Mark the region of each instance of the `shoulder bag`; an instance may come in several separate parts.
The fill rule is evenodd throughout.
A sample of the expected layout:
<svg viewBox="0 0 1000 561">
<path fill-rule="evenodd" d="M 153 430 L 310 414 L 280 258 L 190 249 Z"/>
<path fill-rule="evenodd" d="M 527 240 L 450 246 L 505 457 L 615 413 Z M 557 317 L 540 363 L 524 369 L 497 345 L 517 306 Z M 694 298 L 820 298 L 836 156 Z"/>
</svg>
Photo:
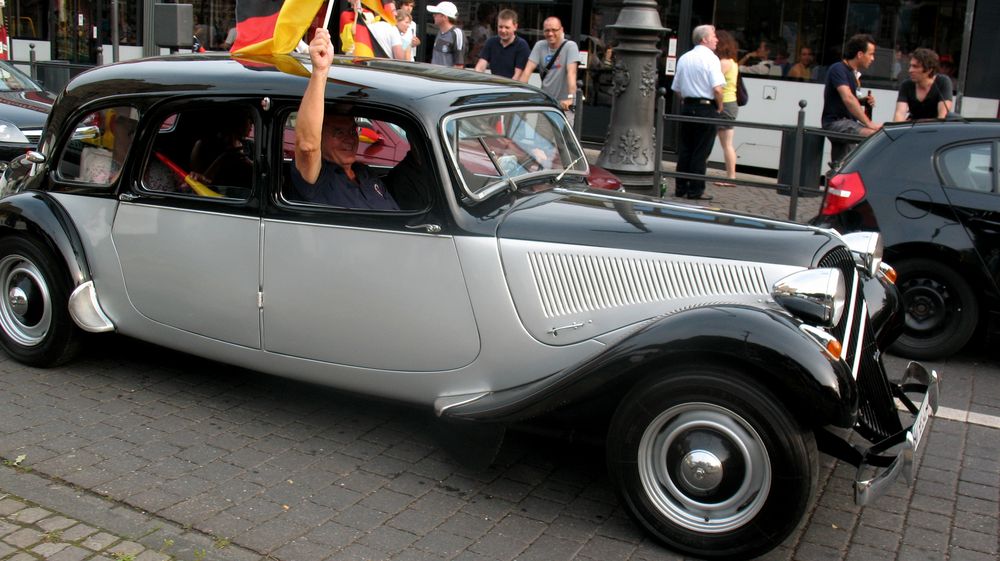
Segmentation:
<svg viewBox="0 0 1000 561">
<path fill-rule="evenodd" d="M 745 106 L 748 102 L 749 98 L 748 93 L 742 78 L 742 73 L 738 73 L 736 83 L 736 100 L 739 107 Z"/>
<path fill-rule="evenodd" d="M 558 57 L 563 47 L 569 40 L 564 40 L 560 45 L 552 56 L 548 63 L 539 72 L 541 80 L 544 81 L 545 77 L 552 67 L 555 61 Z"/>
</svg>

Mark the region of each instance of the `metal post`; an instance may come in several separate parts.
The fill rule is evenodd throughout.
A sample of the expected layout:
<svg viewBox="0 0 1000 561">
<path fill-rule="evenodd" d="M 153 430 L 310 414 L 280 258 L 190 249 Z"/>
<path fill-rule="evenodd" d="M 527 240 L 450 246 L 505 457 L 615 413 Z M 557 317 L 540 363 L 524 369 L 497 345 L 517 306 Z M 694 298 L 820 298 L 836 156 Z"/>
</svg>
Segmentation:
<svg viewBox="0 0 1000 561">
<path fill-rule="evenodd" d="M 662 87 L 658 89 L 654 117 L 654 133 L 655 137 L 654 146 L 655 161 L 653 186 L 657 189 L 660 198 L 664 197 L 665 189 L 662 184 L 662 153 L 664 141 L 664 132 L 665 128 L 664 123 L 666 97 L 667 89 Z"/>
<path fill-rule="evenodd" d="M 29 61 L 30 75 L 33 80 L 37 81 L 37 71 L 36 58 L 35 43 L 29 43 Z"/>
<path fill-rule="evenodd" d="M 649 119 L 654 113 L 658 78 L 659 38 L 669 30 L 661 25 L 657 3 L 653 0 L 624 0 L 616 24 L 607 27 L 615 32 L 618 43 L 614 50 L 615 62 L 613 69 L 612 105 L 610 123 L 605 142 L 596 163 L 619 177 L 626 190 L 654 196 L 658 186 L 651 184 L 654 169 L 653 132 Z"/>
<path fill-rule="evenodd" d="M 968 0 L 966 4 L 966 15 L 964 23 L 964 27 L 961 50 L 961 60 L 959 64 L 957 83 L 955 85 L 958 93 L 955 100 L 953 109 L 955 113 L 961 113 L 965 91 L 971 46 L 971 39 L 974 15 L 976 8 L 976 0 Z"/>
<path fill-rule="evenodd" d="M 96 48 L 96 61 L 98 66 L 103 65 L 104 63 L 104 58 L 103 45 L 98 45 Z"/>
<path fill-rule="evenodd" d="M 797 212 L 797 205 L 801 181 L 803 144 L 804 140 L 805 114 L 806 100 L 802 98 L 799 102 L 800 110 L 798 114 L 798 119 L 795 131 L 794 142 L 795 140 L 790 193 L 789 220 L 794 222 Z"/>
<path fill-rule="evenodd" d="M 573 127 L 575 135 L 578 140 L 582 135 L 582 125 L 584 106 L 583 84 L 584 85 L 583 80 L 577 80 L 576 97 L 574 101 L 574 118 Z"/>
<path fill-rule="evenodd" d="M 119 62 L 119 45 L 120 41 L 119 34 L 118 5 L 118 0 L 111 0 L 111 33 L 112 55 L 112 62 Z"/>
</svg>

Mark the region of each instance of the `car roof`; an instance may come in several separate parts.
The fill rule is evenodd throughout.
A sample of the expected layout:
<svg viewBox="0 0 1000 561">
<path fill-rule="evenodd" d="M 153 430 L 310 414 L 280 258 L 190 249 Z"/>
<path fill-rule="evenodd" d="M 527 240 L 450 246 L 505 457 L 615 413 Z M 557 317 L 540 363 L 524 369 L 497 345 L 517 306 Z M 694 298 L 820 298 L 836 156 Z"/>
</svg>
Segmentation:
<svg viewBox="0 0 1000 561">
<path fill-rule="evenodd" d="M 77 108 L 95 101 L 119 96 L 152 94 L 162 96 L 194 94 L 209 95 L 302 96 L 310 74 L 310 63 L 306 55 L 284 55 L 236 57 L 227 52 L 155 57 L 96 67 L 75 77 L 67 86 L 53 112 L 53 124 L 58 124 Z M 454 108 L 506 103 L 554 104 L 551 98 L 536 88 L 488 74 L 427 64 L 385 59 L 361 59 L 339 56 L 334 58 L 328 80 L 326 99 L 360 103 L 366 102 L 409 110 L 412 114 L 430 117 L 434 120 Z"/>
<path fill-rule="evenodd" d="M 913 132 L 927 132 L 931 130 L 947 133 L 949 137 L 954 135 L 965 136 L 972 138 L 983 136 L 997 135 L 1000 131 L 1000 119 L 974 118 L 967 119 L 963 118 L 945 120 L 924 120 L 912 122 L 888 123 L 882 128 L 891 139 Z"/>
</svg>

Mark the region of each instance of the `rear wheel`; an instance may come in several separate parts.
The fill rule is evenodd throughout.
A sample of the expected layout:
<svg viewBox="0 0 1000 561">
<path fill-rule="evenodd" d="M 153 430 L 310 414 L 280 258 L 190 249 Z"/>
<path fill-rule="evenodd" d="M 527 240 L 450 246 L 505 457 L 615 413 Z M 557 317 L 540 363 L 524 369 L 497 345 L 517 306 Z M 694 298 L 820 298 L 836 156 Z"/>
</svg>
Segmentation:
<svg viewBox="0 0 1000 561">
<path fill-rule="evenodd" d="M 630 391 L 616 411 L 608 435 L 608 463 L 612 480 L 634 518 L 668 546 L 691 555 L 713 558 L 745 558 L 761 554 L 780 544 L 800 522 L 815 492 L 818 470 L 816 445 L 812 433 L 803 429 L 774 396 L 763 387 L 742 378 L 738 372 L 724 368 L 702 367 L 645 380 Z"/>
<path fill-rule="evenodd" d="M 12 236 L 0 239 L 0 286 L 3 292 L 0 296 L 0 344 L 9 355 L 20 362 L 36 366 L 52 366 L 69 360 L 75 353 L 78 347 L 79 331 L 69 316 L 68 301 L 70 290 L 69 280 L 49 250 L 33 239 Z"/>
<path fill-rule="evenodd" d="M 910 259 L 895 264 L 905 315 L 905 328 L 903 333 L 892 346 L 891 351 L 906 357 L 928 360 L 947 357 L 961 350 L 973 336 L 978 322 L 978 304 L 974 293 L 968 282 L 958 273 L 940 262 L 924 259 Z"/>
</svg>

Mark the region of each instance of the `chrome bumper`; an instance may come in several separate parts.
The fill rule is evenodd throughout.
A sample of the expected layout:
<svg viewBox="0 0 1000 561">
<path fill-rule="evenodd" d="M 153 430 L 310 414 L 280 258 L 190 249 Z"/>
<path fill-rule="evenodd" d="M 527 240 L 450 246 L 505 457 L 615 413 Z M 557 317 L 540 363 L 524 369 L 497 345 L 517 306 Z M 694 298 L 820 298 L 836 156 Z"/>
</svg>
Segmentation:
<svg viewBox="0 0 1000 561">
<path fill-rule="evenodd" d="M 928 371 L 924 366 L 916 362 L 911 362 L 898 386 L 906 394 L 923 393 L 923 398 L 919 406 L 914 405 L 907 397 L 900 397 L 909 412 L 914 416 L 913 421 L 909 428 L 878 443 L 863 452 L 863 458 L 858 468 L 854 485 L 856 505 L 863 506 L 869 504 L 885 493 L 889 487 L 893 483 L 902 475 L 908 484 L 912 484 L 914 471 L 914 454 L 921 445 L 928 419 L 937 412 L 940 382 L 938 374 L 933 370 Z"/>
</svg>

